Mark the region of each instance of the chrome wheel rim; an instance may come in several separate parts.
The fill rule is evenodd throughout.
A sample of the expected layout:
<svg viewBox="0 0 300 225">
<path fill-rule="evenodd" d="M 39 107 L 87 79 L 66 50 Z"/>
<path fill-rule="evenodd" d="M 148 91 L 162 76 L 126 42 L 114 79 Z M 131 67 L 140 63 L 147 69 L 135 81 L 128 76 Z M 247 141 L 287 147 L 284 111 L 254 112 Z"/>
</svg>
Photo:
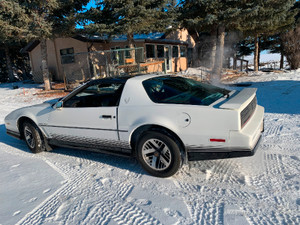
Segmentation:
<svg viewBox="0 0 300 225">
<path fill-rule="evenodd" d="M 142 156 L 147 165 L 153 169 L 159 171 L 163 170 L 169 167 L 171 163 L 172 158 L 170 149 L 168 147 L 163 141 L 156 139 L 149 139 L 143 144 L 142 149 Z"/>
<path fill-rule="evenodd" d="M 30 148 L 34 148 L 35 146 L 35 140 L 33 136 L 32 132 L 30 128 L 26 126 L 24 130 L 24 133 L 25 139 Z"/>
</svg>

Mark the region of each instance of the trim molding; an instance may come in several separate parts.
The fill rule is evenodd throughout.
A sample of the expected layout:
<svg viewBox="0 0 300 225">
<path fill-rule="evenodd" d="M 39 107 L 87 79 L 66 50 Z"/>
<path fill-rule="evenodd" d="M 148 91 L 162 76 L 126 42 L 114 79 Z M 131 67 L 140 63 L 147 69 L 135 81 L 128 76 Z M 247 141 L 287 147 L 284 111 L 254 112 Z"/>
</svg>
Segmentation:
<svg viewBox="0 0 300 225">
<path fill-rule="evenodd" d="M 79 127 L 65 126 L 49 125 L 43 124 L 39 124 L 39 126 L 48 127 L 64 128 L 69 129 L 79 129 L 94 130 L 112 131 L 121 132 L 129 132 L 126 130 L 110 129 L 97 128 L 83 127 Z"/>
</svg>

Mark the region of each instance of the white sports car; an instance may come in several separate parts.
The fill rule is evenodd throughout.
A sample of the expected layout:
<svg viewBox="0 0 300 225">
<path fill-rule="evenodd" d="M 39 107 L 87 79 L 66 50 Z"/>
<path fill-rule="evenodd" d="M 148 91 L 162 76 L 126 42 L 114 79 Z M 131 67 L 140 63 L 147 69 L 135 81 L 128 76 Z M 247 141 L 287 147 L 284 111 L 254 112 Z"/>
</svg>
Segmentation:
<svg viewBox="0 0 300 225">
<path fill-rule="evenodd" d="M 162 177 L 171 176 L 177 172 L 183 162 L 198 160 L 248 156 L 253 155 L 260 139 L 263 126 L 264 108 L 257 104 L 256 89 L 248 88 L 241 91 L 231 91 L 178 76 L 162 75 L 140 75 L 142 76 L 110 78 L 89 81 L 76 89 L 61 100 L 55 100 L 36 105 L 15 110 L 5 117 L 5 123 L 8 134 L 25 140 L 30 150 L 35 153 L 52 150 L 53 146 L 60 146 L 133 156 L 137 157 L 143 168 L 152 175 Z"/>
</svg>

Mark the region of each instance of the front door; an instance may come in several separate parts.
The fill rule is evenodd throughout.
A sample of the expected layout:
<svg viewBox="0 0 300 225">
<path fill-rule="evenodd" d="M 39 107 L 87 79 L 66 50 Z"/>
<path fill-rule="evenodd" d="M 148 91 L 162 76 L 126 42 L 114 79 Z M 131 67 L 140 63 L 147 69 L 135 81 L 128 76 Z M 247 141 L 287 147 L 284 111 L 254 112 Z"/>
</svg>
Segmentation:
<svg viewBox="0 0 300 225">
<path fill-rule="evenodd" d="M 58 108 L 54 108 L 49 117 L 48 123 L 43 126 L 45 130 L 54 143 L 63 144 L 73 146 L 106 149 L 117 149 L 119 143 L 117 124 L 117 107 L 123 86 L 123 84 L 95 84 L 85 88 L 64 101 L 63 102 L 63 106 Z"/>
</svg>

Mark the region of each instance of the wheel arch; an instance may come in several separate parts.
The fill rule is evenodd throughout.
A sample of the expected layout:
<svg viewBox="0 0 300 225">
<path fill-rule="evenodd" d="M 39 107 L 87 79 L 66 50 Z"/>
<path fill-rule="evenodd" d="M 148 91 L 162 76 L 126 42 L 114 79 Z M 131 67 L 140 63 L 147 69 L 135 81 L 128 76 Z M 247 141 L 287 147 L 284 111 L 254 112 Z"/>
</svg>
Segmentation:
<svg viewBox="0 0 300 225">
<path fill-rule="evenodd" d="M 184 144 L 180 137 L 174 132 L 172 130 L 160 125 L 150 124 L 148 125 L 143 125 L 135 129 L 132 134 L 130 139 L 130 143 L 133 153 L 134 157 L 136 154 L 136 148 L 138 140 L 148 131 L 155 131 L 164 134 L 174 140 L 179 146 L 182 153 L 182 156 L 186 158 L 186 149 Z"/>
<path fill-rule="evenodd" d="M 23 124 L 26 122 L 32 123 L 36 125 L 36 123 L 30 118 L 26 116 L 23 116 L 19 118 L 17 122 L 17 126 L 19 130 L 20 134 L 20 138 L 23 139 L 24 139 L 24 137 Z"/>
</svg>

